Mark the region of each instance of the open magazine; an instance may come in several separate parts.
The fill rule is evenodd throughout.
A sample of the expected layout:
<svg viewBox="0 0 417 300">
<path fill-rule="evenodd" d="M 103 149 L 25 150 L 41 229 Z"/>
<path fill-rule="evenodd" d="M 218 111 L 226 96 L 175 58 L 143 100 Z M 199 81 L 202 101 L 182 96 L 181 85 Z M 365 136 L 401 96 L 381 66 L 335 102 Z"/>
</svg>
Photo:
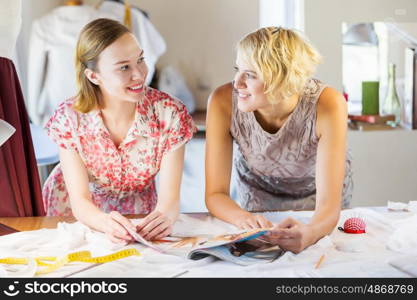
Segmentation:
<svg viewBox="0 0 417 300">
<path fill-rule="evenodd" d="M 161 240 L 149 242 L 135 232 L 130 233 L 138 242 L 159 252 L 164 253 L 182 256 L 190 259 L 197 260 L 209 256 L 213 256 L 219 259 L 242 265 L 247 265 L 272 262 L 285 252 L 277 246 L 272 245 L 262 237 L 268 232 L 268 229 L 254 229 L 252 230 L 246 230 L 233 233 L 227 233 L 215 236 L 211 236 L 175 237 L 176 236 L 167 237 Z"/>
</svg>

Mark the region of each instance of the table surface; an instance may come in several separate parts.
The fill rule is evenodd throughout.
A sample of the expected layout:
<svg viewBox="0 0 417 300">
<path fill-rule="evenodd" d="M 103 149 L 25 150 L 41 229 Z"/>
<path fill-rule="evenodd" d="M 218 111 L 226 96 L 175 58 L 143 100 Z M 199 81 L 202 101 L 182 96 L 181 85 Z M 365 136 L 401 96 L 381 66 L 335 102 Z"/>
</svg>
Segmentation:
<svg viewBox="0 0 417 300">
<path fill-rule="evenodd" d="M 59 222 L 63 222 L 72 223 L 76 221 L 75 217 L 71 216 L 45 216 L 43 217 L 0 217 L 0 235 L 8 234 L 13 232 L 13 230 L 18 231 L 25 231 L 36 230 L 44 228 L 53 229 L 51 228 L 56 228 Z M 124 215 L 128 218 L 132 218 L 133 219 L 138 218 L 142 218 L 146 215 L 142 214 L 131 214 L 129 215 Z M 207 213 L 187 213 L 187 215 L 195 216 L 200 215 L 207 215 Z"/>
<path fill-rule="evenodd" d="M 76 221 L 75 217 L 71 216 L 65 216 L 67 217 L 59 216 L 47 216 L 43 217 L 0 217 L 0 225 L 4 225 L 11 228 L 17 231 L 25 231 L 36 230 L 44 228 L 50 228 L 48 229 L 56 228 L 59 222 L 63 222 L 72 223 Z M 145 215 L 128 215 L 125 217 L 132 218 L 140 218 Z M 0 226 L 0 236 L 2 229 Z"/>
<path fill-rule="evenodd" d="M 43 228 L 55 228 L 59 222 L 66 222 L 71 223 L 76 221 L 74 217 L 0 217 L 0 224 L 10 227 L 18 231 L 22 231 L 35 230 Z"/>
<path fill-rule="evenodd" d="M 164 256 L 159 269 L 152 263 L 152 259 L 159 260 L 161 254 L 153 252 L 139 244 L 129 245 L 145 252 L 150 260 L 145 260 L 140 264 L 127 264 L 123 261 L 115 261 L 111 263 L 92 267 L 66 266 L 52 275 L 59 277 L 95 277 L 99 276 L 118 277 L 129 275 L 135 277 L 172 277 L 171 272 L 177 272 L 180 267 L 188 271 L 180 277 L 311 277 L 409 277 L 408 274 L 389 264 L 390 261 L 401 258 L 401 254 L 387 249 L 386 242 L 392 233 L 388 224 L 412 216 L 410 212 L 389 212 L 386 207 L 367 208 L 342 211 L 341 219 L 349 217 L 354 213 L 363 214 L 367 221 L 367 235 L 357 237 L 344 234 L 336 230 L 330 235 L 304 251 L 299 255 L 288 253 L 275 262 L 267 265 L 263 264 L 243 268 L 238 265 L 219 260 L 208 261 L 203 264 L 199 261 L 182 263 L 174 259 L 170 261 L 171 256 Z M 58 222 L 65 222 L 70 223 L 75 221 L 75 217 L 0 217 L 0 234 L 12 234 L 13 230 L 22 231 L 57 228 Z M 220 223 L 206 213 L 183 214 L 179 223 L 178 232 L 189 231 L 197 225 L 202 232 L 219 229 Z M 287 211 L 285 212 L 267 212 L 263 215 L 275 223 L 290 215 L 303 222 L 312 216 L 310 211 Z M 23 238 L 34 241 L 38 238 L 49 244 L 48 238 L 29 231 L 25 236 L 3 236 L 2 238 L 12 243 L 17 250 L 19 246 L 19 242 Z M 71 232 L 71 227 L 65 226 L 49 233 L 57 239 L 58 231 L 64 231 Z M 322 255 L 326 252 L 326 260 L 317 271 L 314 267 Z M 89 250 L 96 251 L 97 241 L 102 241 L 96 235 L 93 243 L 87 245 Z M 125 215 L 129 218 L 139 218 L 145 215 Z M 206 216 L 202 218 L 191 218 L 187 216 Z M 50 247 L 55 249 L 56 245 L 51 243 Z M 361 239 L 360 248 L 358 243 Z"/>
<path fill-rule="evenodd" d="M 0 217 L 0 236 L 12 232 L 4 231 L 5 227 L 8 227 L 13 230 L 20 231 L 25 231 L 36 230 L 44 228 L 50 228 L 48 229 L 56 228 L 59 222 L 63 222 L 72 223 L 76 221 L 75 217 L 71 216 L 43 216 L 41 217 Z M 185 213 L 185 215 L 194 216 L 206 216 L 210 214 L 206 212 L 201 212 L 199 213 Z M 142 214 L 130 214 L 128 215 L 124 215 L 128 218 L 142 218 L 146 215 Z M 376 211 L 385 211 L 387 207 L 372 207 Z M 259 213 L 263 213 L 260 210 Z"/>
</svg>

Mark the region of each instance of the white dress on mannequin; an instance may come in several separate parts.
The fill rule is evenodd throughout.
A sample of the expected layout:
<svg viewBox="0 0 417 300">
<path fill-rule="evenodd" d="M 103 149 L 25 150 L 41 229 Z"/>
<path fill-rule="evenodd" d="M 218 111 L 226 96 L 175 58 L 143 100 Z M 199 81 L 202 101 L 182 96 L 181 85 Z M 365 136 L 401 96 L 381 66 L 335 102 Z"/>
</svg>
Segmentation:
<svg viewBox="0 0 417 300">
<path fill-rule="evenodd" d="M 33 123 L 42 126 L 47 122 L 55 110 L 58 104 L 76 94 L 75 68 L 74 63 L 76 45 L 80 31 L 85 25 L 96 18 L 105 17 L 112 18 L 112 15 L 104 14 L 89 6 L 82 5 L 78 6 L 61 6 L 56 8 L 48 14 L 33 22 L 31 35 L 29 44 L 28 65 L 28 112 Z"/>
</svg>

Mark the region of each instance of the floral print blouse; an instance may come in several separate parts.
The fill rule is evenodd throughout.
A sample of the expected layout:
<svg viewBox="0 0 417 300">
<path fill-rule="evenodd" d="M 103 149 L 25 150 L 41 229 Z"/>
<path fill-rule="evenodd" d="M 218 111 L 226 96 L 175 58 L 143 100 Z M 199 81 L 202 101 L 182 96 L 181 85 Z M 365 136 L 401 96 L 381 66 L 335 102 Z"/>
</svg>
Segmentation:
<svg viewBox="0 0 417 300">
<path fill-rule="evenodd" d="M 79 113 L 72 108 L 75 97 L 62 102 L 46 125 L 48 135 L 62 148 L 76 151 L 80 156 L 87 170 L 89 178 L 89 186 L 92 201 L 103 211 L 108 212 L 116 210 L 123 214 L 145 214 L 150 212 L 156 207 L 157 197 L 155 183 L 155 176 L 158 172 L 164 154 L 177 149 L 191 139 L 196 129 L 193 120 L 182 103 L 169 95 L 160 91 L 148 87 L 144 99 L 137 104 L 134 122 L 122 143 L 117 147 L 111 139 L 108 131 L 103 122 L 100 110 L 94 110 L 88 113 Z M 56 166 L 46 181 L 43 190 L 43 199 L 47 215 L 61 216 L 72 214 L 69 199 L 60 165 Z"/>
</svg>

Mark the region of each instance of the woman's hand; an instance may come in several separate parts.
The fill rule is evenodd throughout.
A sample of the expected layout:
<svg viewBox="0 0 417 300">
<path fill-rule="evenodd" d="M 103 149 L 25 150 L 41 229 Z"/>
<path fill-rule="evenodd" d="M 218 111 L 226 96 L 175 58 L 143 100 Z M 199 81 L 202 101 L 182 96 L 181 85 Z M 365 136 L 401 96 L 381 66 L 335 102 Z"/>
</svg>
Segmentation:
<svg viewBox="0 0 417 300">
<path fill-rule="evenodd" d="M 273 226 L 271 222 L 261 215 L 256 215 L 248 212 L 248 213 L 243 215 L 237 219 L 234 223 L 234 225 L 241 229 L 250 229 L 265 228 L 269 228 Z"/>
<path fill-rule="evenodd" d="M 311 245 L 316 242 L 311 226 L 298 221 L 290 217 L 285 219 L 274 227 L 265 237 L 267 238 L 269 242 L 275 245 L 278 245 L 281 249 L 290 251 L 294 253 L 299 253 L 307 247 Z"/>
<path fill-rule="evenodd" d="M 155 240 L 163 238 L 171 234 L 173 227 L 173 220 L 166 215 L 158 211 L 154 211 L 147 216 L 137 225 L 136 230 L 141 236 L 147 240 Z"/>
<path fill-rule="evenodd" d="M 103 231 L 113 243 L 123 243 L 125 244 L 134 240 L 132 236 L 128 233 L 127 228 L 132 231 L 136 231 L 135 226 L 131 222 L 131 221 L 116 211 L 113 211 L 109 213 L 102 215 L 102 222 L 103 222 L 101 227 Z"/>
</svg>

